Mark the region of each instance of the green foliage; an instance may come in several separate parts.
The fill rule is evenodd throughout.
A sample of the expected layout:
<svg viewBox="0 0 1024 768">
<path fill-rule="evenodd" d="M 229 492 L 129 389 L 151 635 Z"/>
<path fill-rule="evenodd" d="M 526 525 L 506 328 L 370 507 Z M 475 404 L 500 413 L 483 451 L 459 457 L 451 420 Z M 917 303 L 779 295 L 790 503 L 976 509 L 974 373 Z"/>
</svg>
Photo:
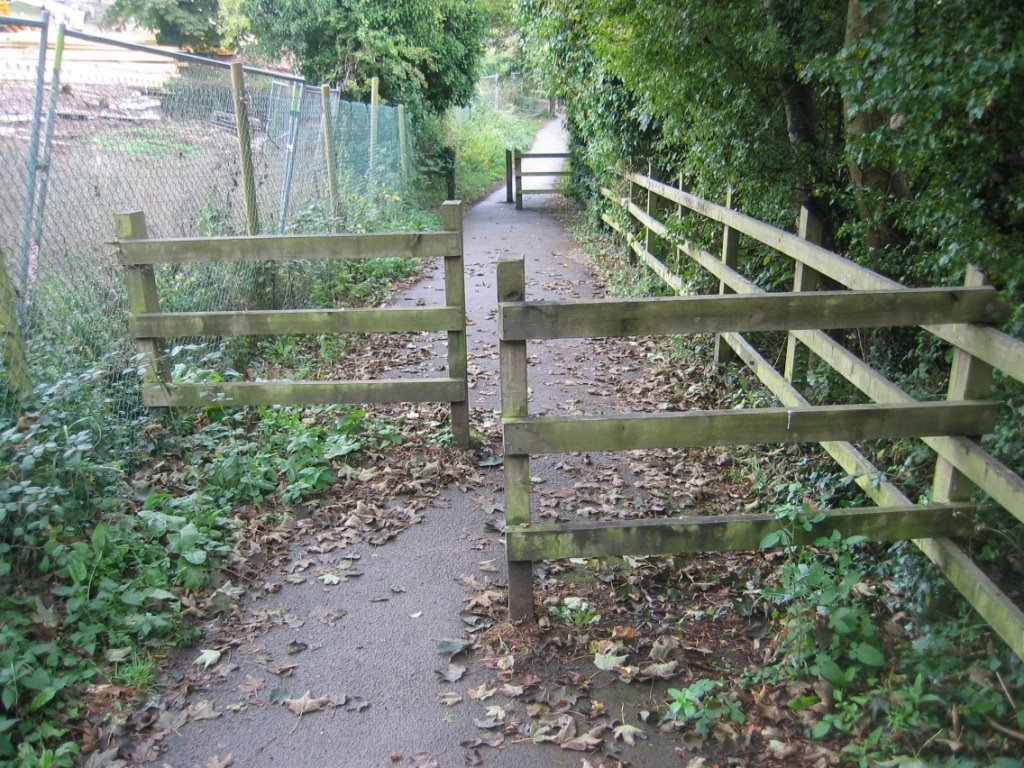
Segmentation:
<svg viewBox="0 0 1024 768">
<path fill-rule="evenodd" d="M 467 104 L 472 99 L 484 32 L 484 21 L 474 0 L 429 0 L 374 2 L 367 0 L 244 0 L 243 8 L 259 48 L 273 55 L 286 52 L 294 56 L 304 76 L 312 82 L 337 82 L 345 93 L 360 99 L 369 95 L 371 77 L 379 77 L 381 97 L 393 103 L 404 103 L 418 115 L 430 110 L 440 112 L 452 105 Z"/>
<path fill-rule="evenodd" d="M 140 644 L 157 638 L 172 639 L 181 624 L 177 591 L 206 584 L 213 558 L 226 551 L 217 511 L 193 502 L 181 504 L 159 521 L 151 500 L 137 513 L 131 504 L 130 470 L 134 456 L 124 449 L 141 441 L 126 442 L 119 431 L 105 432 L 93 382 L 107 371 L 65 379 L 39 394 L 39 403 L 0 435 L 0 576 L 7 586 L 0 600 L 0 760 L 17 759 L 23 765 L 69 765 L 77 747 L 67 739 L 65 719 L 76 716 L 78 688 L 98 674 L 106 660 L 132 658 Z M 141 657 L 134 678 L 141 679 Z"/>
<path fill-rule="evenodd" d="M 743 2 L 720 6 L 689 2 L 666 4 L 648 0 L 625 4 L 607 0 L 523 0 L 518 21 L 533 65 L 564 103 L 576 158 L 577 190 L 593 201 L 616 169 L 652 165 L 656 175 L 716 201 L 730 184 L 743 211 L 790 229 L 798 205 L 806 204 L 824 221 L 826 244 L 834 243 L 853 257 L 908 284 L 959 282 L 965 263 L 974 261 L 1012 298 L 1021 298 L 1021 255 L 1024 251 L 1024 159 L 1020 157 L 1024 35 L 1016 2 L 972 2 L 937 7 L 917 0 L 851 4 L 828 0 L 799 4 Z M 870 20 L 862 29 L 848 24 L 848 8 L 860 9 Z M 1024 328 L 1021 312 L 1012 324 L 1018 336 Z"/>
<path fill-rule="evenodd" d="M 601 617 L 595 606 L 582 598 L 572 597 L 566 597 L 558 604 L 549 606 L 548 611 L 549 615 L 567 626 L 579 629 L 584 629 L 600 621 Z"/>
<path fill-rule="evenodd" d="M 702 737 L 707 736 L 711 728 L 724 717 L 728 717 L 733 723 L 742 724 L 746 722 L 746 718 L 737 699 L 716 692 L 722 687 L 722 680 L 700 678 L 684 688 L 668 688 L 669 697 L 668 716 L 676 722 L 691 727 Z"/>
<path fill-rule="evenodd" d="M 455 160 L 456 188 L 461 199 L 472 201 L 479 198 L 505 176 L 505 149 L 526 150 L 531 145 L 536 129 L 536 123 L 512 112 L 489 109 L 486 105 L 480 105 L 467 114 L 456 119 L 450 129 L 450 143 L 455 149 Z"/>
<path fill-rule="evenodd" d="M 105 19 L 108 24 L 121 24 L 130 19 L 138 22 L 141 26 L 155 31 L 157 42 L 162 45 L 177 46 L 203 51 L 216 49 L 221 43 L 219 24 L 220 0 L 116 0 L 107 10 Z"/>
</svg>

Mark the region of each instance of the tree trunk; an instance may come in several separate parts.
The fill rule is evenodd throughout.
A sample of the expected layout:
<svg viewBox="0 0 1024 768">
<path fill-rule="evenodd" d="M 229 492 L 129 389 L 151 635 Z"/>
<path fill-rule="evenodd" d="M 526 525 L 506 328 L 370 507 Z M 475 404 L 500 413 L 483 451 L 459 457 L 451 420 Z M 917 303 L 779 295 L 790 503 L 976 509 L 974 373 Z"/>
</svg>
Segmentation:
<svg viewBox="0 0 1024 768">
<path fill-rule="evenodd" d="M 854 192 L 859 216 L 866 225 L 867 244 L 871 253 L 875 253 L 898 241 L 898 234 L 893 224 L 889 203 L 894 195 L 905 193 L 903 180 L 891 169 L 866 162 L 858 163 L 854 158 L 857 153 L 851 153 L 848 163 L 850 178 L 855 188 Z M 843 104 L 846 115 L 847 146 L 858 146 L 860 139 L 879 129 L 887 117 L 879 113 L 860 110 L 849 116 L 856 103 L 848 97 Z M 877 12 L 865 13 L 860 0 L 848 0 L 845 45 L 852 46 L 878 28 L 882 20 Z"/>
</svg>

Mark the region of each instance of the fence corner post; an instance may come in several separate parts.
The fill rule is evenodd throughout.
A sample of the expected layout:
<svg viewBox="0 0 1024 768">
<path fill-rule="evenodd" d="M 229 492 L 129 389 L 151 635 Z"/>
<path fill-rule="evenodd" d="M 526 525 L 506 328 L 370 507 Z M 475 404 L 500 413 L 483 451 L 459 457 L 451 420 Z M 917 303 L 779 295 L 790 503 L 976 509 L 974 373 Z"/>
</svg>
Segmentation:
<svg viewBox="0 0 1024 768">
<path fill-rule="evenodd" d="M 505 149 L 505 156 L 506 191 L 506 203 L 510 204 L 514 202 L 513 160 L 513 154 L 511 149 Z"/>
<path fill-rule="evenodd" d="M 798 236 L 812 243 L 820 244 L 822 237 L 822 222 L 805 206 L 801 206 L 798 227 Z M 812 291 L 819 289 L 822 276 L 816 271 L 797 260 L 794 270 L 793 292 Z M 784 368 L 784 378 L 792 383 L 796 377 L 799 360 L 798 354 L 799 350 L 797 338 L 790 330 L 787 334 L 787 347 Z"/>
<path fill-rule="evenodd" d="M 234 61 L 230 68 L 238 145 L 246 212 L 246 224 L 247 234 L 254 235 L 260 232 L 254 170 L 250 136 L 248 111 L 245 94 L 244 73 L 243 64 Z"/>
<path fill-rule="evenodd" d="M 398 134 L 399 148 L 399 155 L 401 178 L 403 183 L 408 181 L 409 173 L 409 161 L 408 138 L 405 108 L 405 104 L 397 104 L 397 111 Z"/>
<path fill-rule="evenodd" d="M 525 300 L 525 267 L 523 257 L 506 254 L 499 257 L 497 265 L 497 296 L 499 304 L 499 346 L 502 420 L 527 417 L 528 411 L 527 346 L 526 340 L 509 341 L 503 338 L 501 319 L 501 303 Z M 505 515 L 506 533 L 528 528 L 531 521 L 530 454 L 509 454 L 506 449 L 503 462 L 505 489 Z M 533 589 L 533 567 L 531 561 L 508 561 L 508 597 L 509 615 L 512 620 L 532 619 L 534 614 Z"/>
<path fill-rule="evenodd" d="M 321 89 L 321 103 L 323 123 L 323 135 L 325 159 L 327 174 L 330 214 L 332 218 L 338 215 L 338 195 L 337 174 L 333 136 L 333 122 L 331 112 L 330 89 L 329 84 L 322 84 Z"/>
<path fill-rule="evenodd" d="M 950 370 L 947 400 L 983 399 L 989 396 L 993 379 L 993 367 L 959 347 L 954 346 Z M 976 486 L 945 458 L 939 454 L 934 471 L 932 497 L 936 502 L 949 502 L 969 500 Z M 968 265 L 964 285 L 969 288 L 988 284 L 982 272 L 975 265 Z"/>
<path fill-rule="evenodd" d="M 26 359 L 24 341 L 18 321 L 18 310 L 15 300 L 15 291 L 8 274 L 2 252 L 0 252 L 0 334 L 2 338 L 3 349 L 2 353 L 5 376 L 8 385 L 15 394 L 19 406 L 24 406 L 30 398 L 33 388 L 29 366 Z"/>
<path fill-rule="evenodd" d="M 160 312 L 154 269 L 152 265 L 125 264 L 125 271 L 130 327 L 135 315 Z M 153 391 L 164 387 L 169 379 L 169 367 L 167 357 L 159 340 L 151 338 L 137 338 L 136 347 L 143 374 L 143 400 L 147 405 L 151 404 Z M 115 214 L 115 233 L 119 241 L 147 239 L 148 235 L 144 213 L 140 211 Z"/>
<path fill-rule="evenodd" d="M 460 330 L 448 331 L 448 372 L 450 377 L 461 381 L 461 399 L 450 402 L 453 435 L 458 446 L 465 449 L 470 445 L 468 376 L 468 359 L 464 270 L 463 225 L 463 203 L 457 200 L 449 200 L 442 204 L 441 212 L 444 231 L 457 233 L 459 239 L 458 254 L 445 257 L 445 284 L 446 306 L 457 309 L 461 317 Z"/>
<path fill-rule="evenodd" d="M 738 264 L 739 252 L 739 233 L 726 224 L 723 230 L 722 251 L 721 258 L 722 264 L 734 270 Z M 714 360 L 717 365 L 721 365 L 737 359 L 732 349 L 725 341 L 722 334 L 716 334 Z M 733 188 L 729 186 L 726 192 L 725 207 L 729 209 L 733 208 Z M 720 281 L 719 294 L 722 295 L 733 292 L 724 281 Z"/>
</svg>

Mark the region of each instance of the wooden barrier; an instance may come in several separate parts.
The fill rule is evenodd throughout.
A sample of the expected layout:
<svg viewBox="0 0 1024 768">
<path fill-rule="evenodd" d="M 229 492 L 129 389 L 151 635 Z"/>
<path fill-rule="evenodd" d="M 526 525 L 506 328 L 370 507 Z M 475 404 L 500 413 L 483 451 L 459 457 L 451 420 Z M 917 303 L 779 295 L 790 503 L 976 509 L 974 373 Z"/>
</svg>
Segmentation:
<svg viewBox="0 0 1024 768">
<path fill-rule="evenodd" d="M 557 194 L 558 190 L 551 188 L 523 189 L 523 177 L 557 177 L 570 175 L 571 171 L 565 169 L 559 170 L 523 170 L 523 162 L 534 159 L 569 159 L 570 153 L 566 152 L 544 153 L 524 153 L 519 150 L 515 150 L 512 155 L 512 164 L 509 168 L 507 153 L 506 172 L 506 186 L 507 194 L 510 199 L 514 189 L 516 207 L 519 211 L 523 209 L 523 195 L 532 194 Z"/>
<path fill-rule="evenodd" d="M 532 339 L 608 337 L 780 329 L 790 324 L 806 328 L 869 324 L 875 327 L 925 323 L 937 317 L 950 318 L 951 307 L 963 308 L 963 323 L 1006 318 L 1008 309 L 992 287 L 804 295 L 793 293 L 768 296 L 734 295 L 569 302 L 526 302 L 523 259 L 507 257 L 498 262 L 499 325 L 506 502 L 506 531 L 511 615 L 516 619 L 532 616 L 532 560 L 754 548 L 770 531 L 783 529 L 785 522 L 763 515 L 734 515 L 621 522 L 533 524 L 531 511 L 529 462 L 532 455 L 589 451 L 683 448 L 770 443 L 822 442 L 974 434 L 995 428 L 998 404 L 961 399 L 924 403 L 812 406 L 601 417 L 531 417 L 528 413 L 526 343 Z M 969 503 L 916 505 L 906 501 L 880 509 L 831 511 L 804 542 L 836 529 L 881 540 L 898 540 L 971 530 Z"/>
<path fill-rule="evenodd" d="M 143 401 L 153 407 L 222 405 L 247 405 L 418 402 L 450 402 L 452 410 L 452 427 L 457 443 L 464 448 L 469 444 L 469 418 L 464 276 L 461 202 L 449 201 L 442 206 L 444 231 L 353 235 L 269 236 L 148 240 L 142 212 L 117 216 L 119 261 L 125 269 L 132 331 L 143 366 Z M 224 312 L 161 312 L 153 265 L 224 261 L 266 262 L 305 259 L 339 260 L 396 257 L 443 258 L 445 267 L 445 305 L 410 308 L 284 310 Z M 173 337 L 420 332 L 448 332 L 447 377 L 361 381 L 303 381 L 179 383 L 171 382 L 163 343 Z"/>
<path fill-rule="evenodd" d="M 670 243 L 675 256 L 691 260 L 720 280 L 720 292 L 777 300 L 738 272 L 739 236 L 749 237 L 794 260 L 794 294 L 806 292 L 808 297 L 839 296 L 845 292 L 818 292 L 822 276 L 850 289 L 846 295 L 856 296 L 865 291 L 894 291 L 896 304 L 916 293 L 817 244 L 820 228 L 807 211 L 801 211 L 799 235 L 789 233 L 734 210 L 730 194 L 724 207 L 644 175 L 633 173 L 623 176 L 630 189 L 642 189 L 675 205 L 679 215 L 696 213 L 724 226 L 724 246 L 721 259 L 690 241 L 670 238 L 668 226 L 632 201 L 632 197 L 603 188 L 602 193 L 613 205 L 601 218 L 626 241 L 638 258 L 678 294 L 684 290 L 681 279 L 645 245 L 651 234 Z M 721 349 L 746 364 L 785 407 L 803 407 L 809 403 L 794 385 L 799 354 L 813 354 L 840 374 L 876 404 L 911 404 L 913 399 L 822 330 L 829 327 L 857 327 L 853 321 L 850 325 L 790 326 L 783 373 L 776 370 L 736 328 L 721 324 L 708 330 L 718 332 Z M 993 302 L 988 317 L 918 316 L 917 324 L 954 347 L 948 394 L 949 402 L 984 397 L 988 392 L 993 369 L 1024 383 L 1024 343 L 987 324 L 999 322 L 1006 310 L 1005 304 Z M 985 432 L 979 424 L 961 434 L 922 435 L 922 441 L 938 455 L 931 498 L 937 503 L 966 501 L 978 488 L 1024 524 L 1024 480 L 982 448 L 974 437 Z M 950 537 L 957 533 L 940 529 L 935 535 L 916 534 L 914 543 L 931 559 L 1018 656 L 1024 657 L 1024 613 Z M 846 438 L 835 436 L 819 442 L 879 507 L 905 508 L 912 503 L 894 482 L 876 480 L 884 475 Z M 964 289 L 984 286 L 984 280 L 976 269 L 969 269 Z M 633 234 L 636 224 L 643 235 Z"/>
</svg>

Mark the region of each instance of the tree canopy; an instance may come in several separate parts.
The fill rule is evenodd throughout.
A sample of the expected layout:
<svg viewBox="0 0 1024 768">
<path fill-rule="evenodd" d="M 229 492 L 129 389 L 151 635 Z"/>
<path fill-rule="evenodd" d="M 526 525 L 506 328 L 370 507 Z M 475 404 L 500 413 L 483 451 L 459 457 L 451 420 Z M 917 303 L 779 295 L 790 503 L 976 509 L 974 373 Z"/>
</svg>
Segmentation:
<svg viewBox="0 0 1024 768">
<path fill-rule="evenodd" d="M 154 30 L 158 44 L 184 47 L 201 51 L 215 49 L 220 45 L 221 39 L 219 20 L 220 0 L 116 0 L 107 11 L 105 18 L 108 23 L 121 23 L 132 18 L 143 27 Z"/>
<path fill-rule="evenodd" d="M 379 77 L 382 98 L 440 112 L 449 106 L 469 103 L 475 93 L 476 71 L 485 32 L 484 18 L 474 0 L 243 0 L 243 9 L 259 48 L 274 55 L 285 53 L 293 57 L 302 74 L 312 82 L 335 82 L 346 92 L 358 97 L 367 94 L 371 77 Z"/>
<path fill-rule="evenodd" d="M 571 136 L 588 171 L 600 180 L 615 166 L 653 164 L 657 173 L 707 197 L 719 200 L 732 185 L 745 211 L 789 227 L 799 204 L 808 205 L 823 219 L 831 242 L 855 258 L 908 283 L 955 282 L 968 261 L 979 263 L 993 280 L 1020 296 L 1024 249 L 1024 40 L 1019 4 L 1014 0 L 964 0 L 940 4 L 911 0 L 817 0 L 796 4 L 772 0 L 741 0 L 725 3 L 595 0 L 520 0 L 520 23 L 533 64 L 564 102 Z"/>
</svg>

